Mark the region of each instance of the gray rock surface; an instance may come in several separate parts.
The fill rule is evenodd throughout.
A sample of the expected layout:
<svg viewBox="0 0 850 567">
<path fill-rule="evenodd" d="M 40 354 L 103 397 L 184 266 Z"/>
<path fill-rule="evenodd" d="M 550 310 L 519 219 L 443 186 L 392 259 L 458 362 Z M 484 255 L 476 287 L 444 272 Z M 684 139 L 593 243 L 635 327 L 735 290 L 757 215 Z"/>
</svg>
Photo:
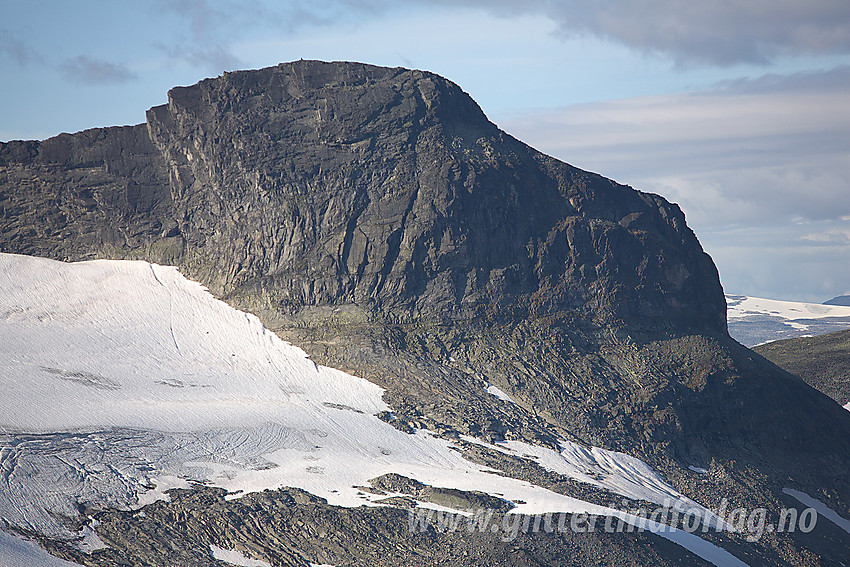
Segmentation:
<svg viewBox="0 0 850 567">
<path fill-rule="evenodd" d="M 226 566 L 211 557 L 209 545 L 238 550 L 249 557 L 266 561 L 276 567 L 307 567 L 312 564 L 367 567 L 378 565 L 409 567 L 441 565 L 477 566 L 486 565 L 543 566 L 606 564 L 637 566 L 655 564 L 710 565 L 698 558 L 685 555 L 678 546 L 650 533 L 611 534 L 599 533 L 576 534 L 568 529 L 551 533 L 520 533 L 516 540 L 488 530 L 469 532 L 462 523 L 460 530 L 438 529 L 435 521 L 424 530 L 410 530 L 408 510 L 393 508 L 340 508 L 327 505 L 324 501 L 297 489 L 287 489 L 250 494 L 235 501 L 226 501 L 224 490 L 200 487 L 195 490 L 171 490 L 171 503 L 159 502 L 147 507 L 142 517 L 116 511 L 99 514 L 98 534 L 111 548 L 85 554 L 64 543 L 45 542 L 51 552 L 91 567 L 156 565 L 164 567 L 183 566 Z M 497 515 L 490 525 L 501 525 L 502 515 Z"/>
</svg>

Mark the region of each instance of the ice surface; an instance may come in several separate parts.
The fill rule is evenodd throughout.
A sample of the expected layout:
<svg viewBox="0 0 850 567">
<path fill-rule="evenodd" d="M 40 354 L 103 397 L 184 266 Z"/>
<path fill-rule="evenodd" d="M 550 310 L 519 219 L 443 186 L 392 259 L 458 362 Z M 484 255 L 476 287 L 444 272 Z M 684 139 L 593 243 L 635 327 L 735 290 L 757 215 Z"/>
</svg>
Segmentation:
<svg viewBox="0 0 850 567">
<path fill-rule="evenodd" d="M 850 534 L 850 521 L 844 518 L 821 501 L 810 496 L 804 492 L 788 488 L 783 488 L 782 492 L 794 498 L 806 506 L 813 508 L 819 516 L 827 519 L 846 532 Z"/>
<path fill-rule="evenodd" d="M 574 499 L 513 478 L 504 477 L 462 458 L 453 445 L 422 430 L 407 435 L 374 416 L 389 409 L 382 400 L 382 389 L 368 381 L 313 363 L 301 350 L 280 340 L 254 317 L 231 308 L 171 268 L 134 261 L 95 261 L 70 264 L 0 253 L 0 354 L 5 362 L 0 371 L 0 483 L 0 514 L 14 524 L 57 537 L 78 537 L 56 519 L 77 514 L 77 502 L 132 508 L 162 497 L 164 490 L 198 479 L 241 493 L 285 486 L 299 487 L 341 506 L 375 505 L 381 497 L 356 490 L 370 479 L 392 471 L 434 486 L 489 492 L 518 503 L 513 513 L 581 512 L 627 518 L 630 523 L 644 521 L 619 511 Z M 501 448 L 534 455 L 543 466 L 627 496 L 657 502 L 669 499 L 694 507 L 644 463 L 627 455 L 566 443 L 560 452 L 512 442 Z M 695 536 L 669 529 L 660 534 L 699 554 L 730 555 Z"/>
<path fill-rule="evenodd" d="M 381 399 L 381 389 L 365 380 L 313 364 L 301 350 L 287 344 L 262 326 L 256 317 L 238 311 L 211 297 L 200 285 L 186 280 L 173 268 L 132 261 L 97 261 L 72 264 L 4 254 L 0 262 L 0 351 L 4 358 L 0 379 L 4 389 L 0 425 L 30 431 L 63 431 L 80 427 L 137 427 L 176 431 L 199 431 L 236 425 L 248 426 L 284 420 L 298 425 L 312 421 L 320 405 L 327 403 L 348 407 L 370 414 L 387 409 Z M 339 414 L 324 408 L 323 415 Z"/>
<path fill-rule="evenodd" d="M 35 542 L 21 538 L 0 530 L 0 564 L 4 567 L 79 567 L 79 564 L 69 562 L 49 554 Z"/>
<path fill-rule="evenodd" d="M 466 440 L 518 456 L 531 457 L 542 467 L 584 483 L 603 488 L 634 500 L 643 500 L 663 506 L 668 505 L 679 511 L 692 511 L 711 526 L 729 530 L 733 529 L 709 510 L 684 496 L 663 480 L 658 473 L 642 461 L 628 455 L 595 447 L 588 448 L 565 440 L 560 440 L 561 452 L 517 441 L 506 441 L 493 445 L 464 435 Z"/>
</svg>

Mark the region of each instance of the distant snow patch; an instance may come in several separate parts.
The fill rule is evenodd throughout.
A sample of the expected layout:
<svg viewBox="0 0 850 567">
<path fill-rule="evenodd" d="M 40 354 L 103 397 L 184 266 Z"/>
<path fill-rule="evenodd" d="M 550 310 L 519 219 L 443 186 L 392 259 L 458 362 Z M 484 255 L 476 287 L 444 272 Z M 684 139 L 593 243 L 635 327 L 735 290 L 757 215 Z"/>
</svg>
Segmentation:
<svg viewBox="0 0 850 567">
<path fill-rule="evenodd" d="M 704 474 L 709 473 L 707 469 L 701 467 L 689 466 L 688 469 L 699 474 Z"/>
<path fill-rule="evenodd" d="M 850 306 L 831 305 L 775 300 L 736 295 L 726 295 L 727 307 L 727 318 L 730 335 L 743 344 L 751 347 L 782 339 L 796 338 L 819 335 L 850 328 Z"/>
<path fill-rule="evenodd" d="M 242 567 L 272 567 L 268 562 L 259 560 L 252 559 L 246 556 L 238 550 L 227 550 L 214 545 L 210 545 L 210 550 L 214 558 L 221 561 Z"/>
<path fill-rule="evenodd" d="M 428 509 L 439 512 L 443 512 L 460 515 L 466 517 L 472 517 L 473 513 L 466 510 L 461 510 L 444 506 L 430 502 L 417 500 L 416 503 L 417 508 Z"/>
<path fill-rule="evenodd" d="M 846 410 L 850 411 L 850 403 L 849 403 L 844 406 L 843 406 L 845 410 Z"/>
<path fill-rule="evenodd" d="M 153 477 L 148 479 L 150 485 L 156 487 L 137 495 L 138 506 L 143 507 L 157 501 L 171 502 L 170 496 L 166 492 L 173 489 L 188 489 L 192 487 L 186 479 L 170 475 L 162 475 L 164 476 Z"/>
<path fill-rule="evenodd" d="M 834 524 L 848 533 L 850 533 L 850 521 L 844 518 L 821 501 L 810 496 L 804 492 L 788 488 L 783 488 L 782 492 L 796 499 L 804 505 L 814 509 L 818 515 L 830 520 Z"/>
<path fill-rule="evenodd" d="M 504 401 L 511 403 L 515 403 L 509 395 L 499 388 L 493 385 L 488 382 L 485 388 L 485 392 L 494 396 Z"/>
<path fill-rule="evenodd" d="M 94 526 L 99 525 L 99 522 L 92 520 L 92 526 L 85 525 L 82 531 L 82 539 L 77 544 L 78 548 L 85 553 L 90 554 L 94 551 L 109 548 L 100 538 L 92 528 Z"/>
<path fill-rule="evenodd" d="M 850 306 L 841 306 L 785 301 L 744 296 L 727 295 L 727 318 L 741 318 L 753 315 L 771 315 L 784 318 L 790 321 L 831 317 L 850 317 Z"/>
</svg>

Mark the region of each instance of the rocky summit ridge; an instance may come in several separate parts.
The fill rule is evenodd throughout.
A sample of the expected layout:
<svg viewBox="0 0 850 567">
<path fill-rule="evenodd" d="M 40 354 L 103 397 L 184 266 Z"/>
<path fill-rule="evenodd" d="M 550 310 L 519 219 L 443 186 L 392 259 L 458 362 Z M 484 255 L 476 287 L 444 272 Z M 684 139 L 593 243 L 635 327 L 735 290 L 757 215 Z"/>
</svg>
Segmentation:
<svg viewBox="0 0 850 567">
<path fill-rule="evenodd" d="M 235 72 L 169 91 L 168 104 L 149 109 L 146 124 L 65 134 L 43 141 L 13 141 L 0 145 L 0 251 L 62 259 L 133 258 L 174 265 L 232 305 L 258 315 L 267 327 L 308 352 L 315 361 L 361 375 L 385 388 L 392 415 L 385 418 L 401 429 L 425 428 L 445 437 L 469 435 L 491 440 L 518 439 L 553 447 L 558 437 L 627 452 L 658 468 L 678 490 L 697 494 L 711 508 L 724 498 L 778 508 L 789 484 L 828 500 L 845 517 L 850 509 L 850 483 L 845 472 L 850 453 L 850 415 L 835 403 L 729 338 L 726 329 L 726 305 L 716 269 L 676 205 L 548 157 L 501 131 L 457 85 L 432 73 L 351 63 L 300 61 L 259 70 Z M 750 552 L 768 564 L 818 564 L 814 557 L 847 551 L 847 540 L 832 548 L 825 539 L 766 537 Z M 510 405 L 486 393 L 488 383 L 508 393 L 516 403 Z M 704 467 L 710 474 L 696 479 L 688 466 Z M 608 562 L 628 564 L 621 552 L 611 552 Z"/>
<path fill-rule="evenodd" d="M 715 271 L 676 206 L 549 158 L 508 136 L 488 121 L 474 101 L 454 84 L 430 73 L 352 64 L 340 65 L 299 62 L 274 68 L 234 73 L 170 91 L 168 104 L 149 110 L 147 125 L 63 135 L 42 143 L 4 144 L 3 163 L 30 163 L 49 171 L 58 167 L 80 183 L 79 189 L 63 196 L 90 224 L 89 249 L 57 232 L 43 242 L 22 243 L 22 249 L 75 259 L 93 254 L 91 248 L 118 253 L 160 245 L 168 238 L 176 238 L 169 250 L 149 252 L 194 268 L 194 273 L 222 295 L 274 289 L 274 308 L 288 314 L 308 306 L 356 304 L 390 318 L 472 318 L 494 309 L 511 308 L 542 314 L 568 310 L 588 319 L 641 321 L 648 326 L 723 329 L 725 309 Z M 115 229 L 116 213 L 135 225 L 132 231 Z"/>
</svg>

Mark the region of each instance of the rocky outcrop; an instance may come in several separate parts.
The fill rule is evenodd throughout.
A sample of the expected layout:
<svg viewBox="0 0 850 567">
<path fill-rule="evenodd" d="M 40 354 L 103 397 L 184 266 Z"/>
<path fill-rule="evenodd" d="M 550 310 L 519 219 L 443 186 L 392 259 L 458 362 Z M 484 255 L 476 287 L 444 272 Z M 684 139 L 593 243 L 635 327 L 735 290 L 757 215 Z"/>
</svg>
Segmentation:
<svg viewBox="0 0 850 567">
<path fill-rule="evenodd" d="M 829 499 L 842 513 L 850 509 L 850 490 L 844 466 L 850 457 L 850 415 L 805 384 L 732 341 L 726 332 L 725 302 L 716 270 L 675 205 L 548 157 L 499 130 L 461 88 L 432 73 L 348 63 L 301 61 L 267 69 L 232 73 L 169 92 L 168 104 L 149 110 L 146 125 L 92 130 L 42 141 L 0 144 L 0 250 L 72 260 L 95 257 L 138 258 L 175 265 L 229 303 L 258 315 L 269 328 L 308 351 L 316 361 L 360 374 L 383 386 L 393 413 L 385 418 L 401 429 L 426 428 L 445 437 L 467 434 L 489 439 L 516 438 L 551 445 L 560 437 L 629 452 L 663 471 L 674 486 L 697 490 L 707 506 L 733 494 L 740 505 L 780 501 L 779 488 L 791 484 Z M 717 472 L 695 482 L 689 464 Z M 486 393 L 488 383 L 508 393 L 513 403 Z"/>
<path fill-rule="evenodd" d="M 17 141 L 0 144 L 0 232 L 2 236 L 1 250 L 71 260 L 102 256 L 150 253 L 149 245 L 163 249 L 174 244 L 169 222 L 173 223 L 168 179 L 162 158 L 152 144 L 145 125 L 95 129 L 71 135 L 65 134 L 41 142 Z M 163 260 L 175 261 L 180 255 L 176 248 L 171 254 L 157 254 Z"/>
<path fill-rule="evenodd" d="M 424 567 L 438 565 L 478 566 L 482 565 L 549 566 L 596 564 L 632 566 L 667 564 L 710 565 L 702 560 L 689 555 L 673 543 L 649 533 L 580 533 L 558 528 L 558 521 L 569 527 L 570 517 L 552 520 L 551 532 L 527 533 L 500 529 L 505 517 L 497 512 L 485 526 L 498 526 L 500 530 L 468 530 L 465 523 L 457 523 L 454 529 L 439 523 L 435 516 L 411 530 L 408 510 L 384 507 L 338 508 L 295 488 L 251 494 L 237 500 L 227 500 L 222 489 L 199 487 L 195 490 L 173 490 L 170 503 L 159 502 L 147 507 L 143 516 L 117 511 L 96 513 L 99 534 L 110 547 L 86 554 L 65 543 L 45 542 L 52 553 L 90 567 L 111 567 L 116 565 L 170 567 L 174 565 L 223 566 L 211 556 L 210 546 L 238 550 L 246 557 L 282 567 L 305 567 L 319 565 Z"/>
<path fill-rule="evenodd" d="M 33 175 L 57 194 L 34 214 L 67 201 L 65 218 L 34 219 L 15 208 L 17 195 L 5 194 L 4 249 L 75 258 L 91 254 L 92 244 L 138 250 L 142 236 L 154 241 L 181 234 L 185 249 L 180 261 L 221 295 L 269 291 L 276 310 L 289 314 L 307 306 L 355 304 L 392 318 L 470 318 L 492 310 L 541 314 L 564 311 L 606 322 L 617 319 L 662 328 L 723 328 L 725 308 L 714 268 L 685 223 L 681 210 L 657 196 L 640 193 L 546 157 L 498 130 L 464 92 L 444 79 L 427 73 L 354 64 L 297 63 L 256 71 L 232 73 L 170 92 L 168 105 L 150 109 L 146 128 L 103 129 L 37 142 L 5 144 L 2 150 L 6 188 L 13 187 L 31 205 L 33 194 L 19 189 Z M 52 242 L 14 240 L 8 233 L 8 219 L 49 227 L 69 226 L 96 233 L 82 242 L 69 233 Z M 129 223 L 140 223 L 125 234 L 109 234 Z"/>
</svg>

